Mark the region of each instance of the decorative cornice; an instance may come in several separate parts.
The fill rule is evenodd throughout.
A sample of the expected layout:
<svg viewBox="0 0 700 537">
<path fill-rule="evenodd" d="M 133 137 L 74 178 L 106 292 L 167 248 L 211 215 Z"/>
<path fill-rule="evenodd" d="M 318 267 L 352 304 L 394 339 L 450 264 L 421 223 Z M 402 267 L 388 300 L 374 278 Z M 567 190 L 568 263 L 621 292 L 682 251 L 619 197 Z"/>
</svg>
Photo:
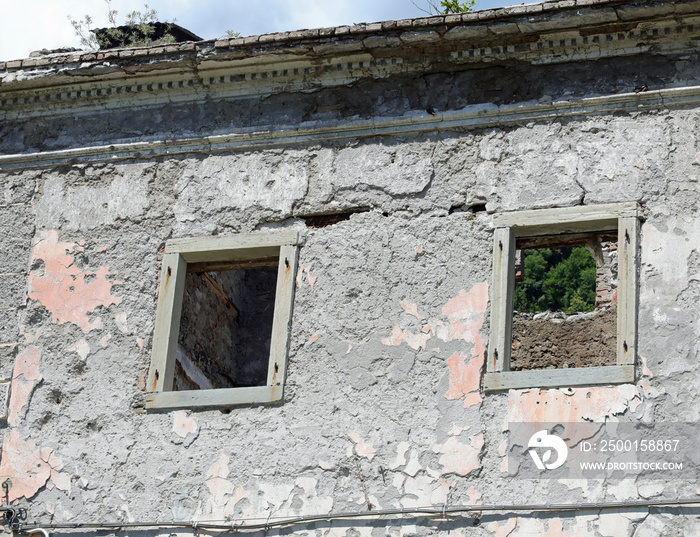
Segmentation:
<svg viewBox="0 0 700 537">
<path fill-rule="evenodd" d="M 696 51 L 695 35 L 700 27 L 700 0 L 682 0 L 678 2 L 626 2 L 619 0 L 562 0 L 466 14 L 297 32 L 130 50 L 126 49 L 71 56 L 59 55 L 57 63 L 40 64 L 41 58 L 19 61 L 20 66 L 0 68 L 0 120 L 82 114 L 160 104 L 236 98 L 345 85 L 364 78 L 380 78 L 400 74 L 472 67 L 514 61 L 535 64 L 572 62 L 640 54 Z"/>
<path fill-rule="evenodd" d="M 167 140 L 159 139 L 46 152 L 0 156 L 0 170 L 11 170 L 96 162 L 113 162 L 130 159 L 153 158 L 203 153 L 210 154 L 240 150 L 259 149 L 355 138 L 412 133 L 416 134 L 452 130 L 467 130 L 501 126 L 523 122 L 555 120 L 561 118 L 622 112 L 652 111 L 662 109 L 696 107 L 700 102 L 700 86 L 689 87 L 544 103 L 524 103 L 516 105 L 483 105 L 471 106 L 461 111 L 442 113 L 435 116 L 415 116 L 361 121 L 314 123 L 306 127 L 282 127 L 273 131 L 244 131 L 223 135 Z"/>
</svg>

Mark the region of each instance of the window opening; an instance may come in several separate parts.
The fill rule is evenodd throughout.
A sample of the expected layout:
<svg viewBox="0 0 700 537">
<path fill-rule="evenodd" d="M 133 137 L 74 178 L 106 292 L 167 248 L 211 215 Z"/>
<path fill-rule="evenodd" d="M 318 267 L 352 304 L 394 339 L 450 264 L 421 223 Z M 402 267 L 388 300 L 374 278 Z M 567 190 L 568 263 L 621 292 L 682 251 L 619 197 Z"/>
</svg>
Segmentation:
<svg viewBox="0 0 700 537">
<path fill-rule="evenodd" d="M 633 382 L 635 377 L 639 223 L 641 210 L 635 201 L 622 203 L 522 211 L 494 215 L 493 277 L 489 345 L 483 386 L 486 391 L 539 387 L 553 387 Z M 551 287 L 534 294 L 532 287 L 544 287 L 550 270 L 572 280 L 570 288 L 561 285 L 561 278 L 549 278 Z M 540 276 L 529 281 L 527 272 L 538 271 Z M 595 288 L 591 282 L 593 261 L 595 265 Z M 546 249 L 554 259 L 550 264 L 543 253 Z M 572 277 L 574 260 L 581 270 Z M 586 251 L 592 255 L 593 260 L 587 259 Z M 593 294 L 596 304 L 591 310 Z M 597 323 L 603 327 L 589 327 Z"/>
<path fill-rule="evenodd" d="M 288 338 L 297 260 L 297 233 L 292 230 L 281 230 L 276 232 L 169 240 L 166 244 L 161 273 L 152 356 L 147 387 L 146 407 L 153 409 L 187 407 L 229 407 L 242 404 L 269 403 L 281 400 L 286 372 Z"/>
<path fill-rule="evenodd" d="M 604 366 L 616 364 L 617 268 L 617 235 L 610 233 L 518 240 L 516 244 L 514 304 L 510 370 L 515 371 L 521 370 Z"/>
<path fill-rule="evenodd" d="M 176 357 L 173 391 L 264 386 L 267 380 L 277 275 L 277 259 L 273 267 L 233 270 L 190 272 L 186 275 Z"/>
</svg>

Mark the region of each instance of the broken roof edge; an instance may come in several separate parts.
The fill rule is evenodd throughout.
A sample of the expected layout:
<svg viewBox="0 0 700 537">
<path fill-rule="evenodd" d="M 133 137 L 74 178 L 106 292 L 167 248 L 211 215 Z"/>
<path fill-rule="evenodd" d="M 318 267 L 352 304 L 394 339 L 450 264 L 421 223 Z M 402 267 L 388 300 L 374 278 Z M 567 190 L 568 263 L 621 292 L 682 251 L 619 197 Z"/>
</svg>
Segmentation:
<svg viewBox="0 0 700 537">
<path fill-rule="evenodd" d="M 256 54 L 265 54 L 265 48 L 278 51 L 280 47 L 304 40 L 322 42 L 340 39 L 366 38 L 374 34 L 380 37 L 386 33 L 411 32 L 414 43 L 420 42 L 422 33 L 439 30 L 445 34 L 460 27 L 465 28 L 463 34 L 469 34 L 468 27 L 476 29 L 496 25 L 512 26 L 501 33 L 494 31 L 494 38 L 504 39 L 513 33 L 531 34 L 564 29 L 573 29 L 598 24 L 628 23 L 634 21 L 679 14 L 700 13 L 700 0 L 547 0 L 543 2 L 518 5 L 459 14 L 443 15 L 323 28 L 297 30 L 234 38 L 223 38 L 175 44 L 116 49 L 105 51 L 76 51 L 8 61 L 0 61 L 0 74 L 19 70 L 50 69 L 75 64 L 85 67 L 86 63 L 125 58 L 147 58 L 151 60 L 175 53 L 218 53 L 254 46 Z M 464 36 L 454 35 L 455 40 Z M 569 15 L 576 9 L 574 16 Z"/>
</svg>

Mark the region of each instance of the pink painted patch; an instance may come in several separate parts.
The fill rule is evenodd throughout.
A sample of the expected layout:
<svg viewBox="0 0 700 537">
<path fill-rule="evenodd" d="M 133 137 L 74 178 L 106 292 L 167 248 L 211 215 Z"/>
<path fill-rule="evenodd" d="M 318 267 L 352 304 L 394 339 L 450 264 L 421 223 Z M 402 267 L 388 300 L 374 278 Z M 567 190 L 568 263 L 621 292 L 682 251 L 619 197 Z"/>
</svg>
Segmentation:
<svg viewBox="0 0 700 537">
<path fill-rule="evenodd" d="M 112 338 L 111 334 L 106 334 L 100 341 L 100 343 L 103 348 L 106 348 L 110 339 Z"/>
<path fill-rule="evenodd" d="M 437 444 L 432 447 L 434 452 L 442 454 L 439 459 L 439 463 L 443 466 L 442 475 L 454 473 L 461 476 L 465 476 L 480 467 L 479 459 L 484 443 L 484 438 L 482 434 L 471 437 L 470 445 L 463 444 L 455 437 L 450 437 L 443 445 Z"/>
<path fill-rule="evenodd" d="M 482 496 L 473 486 L 470 486 L 467 490 L 467 495 L 469 498 L 468 505 L 476 505 L 481 503 L 480 500 Z"/>
<path fill-rule="evenodd" d="M 487 529 L 494 534 L 494 537 L 507 537 L 512 534 L 516 527 L 519 519 L 519 517 L 513 517 L 506 520 L 505 524 L 501 525 L 497 522 L 492 522 L 488 524 Z"/>
<path fill-rule="evenodd" d="M 400 302 L 400 305 L 406 313 L 413 316 L 418 319 L 423 319 L 424 317 L 418 313 L 416 304 L 413 304 L 404 302 Z"/>
<path fill-rule="evenodd" d="M 587 421 L 596 422 L 601 422 L 607 417 L 622 414 L 629 408 L 639 404 L 640 398 L 636 386 L 626 384 L 617 386 L 608 386 L 573 389 L 569 394 L 559 389 L 542 390 L 538 389 L 520 390 L 510 390 L 508 396 L 508 405 L 507 422 L 540 422 L 561 423 Z"/>
<path fill-rule="evenodd" d="M 405 343 L 415 350 L 421 348 L 425 349 L 427 342 L 430 338 L 430 334 L 415 334 L 402 331 L 398 324 L 394 328 L 390 337 L 381 339 L 384 345 L 398 346 Z"/>
<path fill-rule="evenodd" d="M 448 332 L 448 339 L 456 338 L 475 343 L 470 352 L 471 358 L 467 363 L 467 357 L 456 353 L 448 360 L 449 374 L 449 390 L 444 396 L 448 399 L 456 399 L 465 398 L 464 405 L 468 407 L 480 403 L 482 399 L 479 392 L 480 388 L 481 371 L 484 364 L 484 358 L 485 344 L 480 334 L 488 301 L 488 286 L 485 282 L 473 287 L 469 293 L 462 290 L 456 299 L 450 300 L 442 310 L 451 320 Z"/>
<path fill-rule="evenodd" d="M 138 385 L 140 390 L 145 392 L 146 390 L 146 379 L 148 372 L 147 370 L 143 370 L 139 372 L 138 379 Z"/>
<path fill-rule="evenodd" d="M 207 479 L 218 478 L 224 479 L 228 477 L 229 471 L 228 464 L 230 460 L 223 452 L 220 456 L 216 462 L 211 465 L 206 475 Z"/>
<path fill-rule="evenodd" d="M 449 389 L 445 396 L 447 399 L 456 400 L 465 397 L 465 407 L 469 407 L 482 401 L 479 391 L 481 369 L 484 361 L 483 356 L 483 350 L 472 359 L 467 362 L 467 357 L 463 356 L 458 353 L 454 353 L 448 360 L 449 374 Z"/>
<path fill-rule="evenodd" d="M 197 425 L 194 419 L 188 417 L 185 410 L 173 412 L 173 432 L 182 438 L 186 438 L 190 434 L 195 434 L 197 431 Z"/>
<path fill-rule="evenodd" d="M 478 333 L 483 323 L 483 314 L 485 313 L 488 303 L 488 284 L 484 282 L 474 286 L 468 294 L 465 290 L 460 290 L 457 297 L 449 301 L 442 309 L 442 313 L 448 317 L 449 321 L 448 329 L 446 337 L 446 341 L 459 339 L 473 343 L 477 343 Z"/>
<path fill-rule="evenodd" d="M 43 260 L 44 264 L 43 276 L 35 273 L 30 274 L 28 282 L 28 293 L 30 298 L 39 302 L 52 314 L 52 321 L 59 324 L 70 322 L 77 325 L 86 332 L 101 326 L 101 320 L 98 318 L 91 322 L 87 315 L 102 306 L 106 308 L 111 305 L 121 303 L 122 299 L 110 295 L 112 285 L 107 279 L 110 270 L 106 267 L 101 267 L 91 275 L 92 280 L 86 283 L 85 278 L 87 274 L 73 265 L 74 258 L 69 256 L 66 252 L 72 252 L 75 245 L 67 242 L 58 243 L 58 235 L 56 231 L 42 232 L 32 251 L 32 261 Z"/>
<path fill-rule="evenodd" d="M 30 440 L 25 439 L 15 430 L 11 430 L 6 435 L 3 443 L 2 458 L 0 462 L 0 476 L 10 476 L 12 480 L 12 486 L 9 490 L 9 502 L 22 498 L 30 499 L 46 484 L 51 476 L 51 467 L 42 457 L 41 450 Z"/>
<path fill-rule="evenodd" d="M 641 388 L 644 395 L 649 396 L 651 392 L 651 388 L 649 383 L 646 379 L 642 379 L 639 383 L 640 388 Z"/>
<path fill-rule="evenodd" d="M 560 517 L 554 517 L 548 521 L 548 527 L 546 533 L 544 533 L 544 537 L 559 537 L 564 534 L 563 529 L 563 525 Z"/>
<path fill-rule="evenodd" d="M 313 265 L 309 265 L 305 270 L 306 270 L 307 279 L 312 290 L 317 279 L 317 277 L 311 275 L 310 271 Z"/>
<path fill-rule="evenodd" d="M 485 281 L 474 286 L 468 294 L 465 290 L 460 290 L 457 297 L 451 300 L 442 308 L 442 312 L 451 319 L 462 319 L 470 317 L 474 313 L 484 313 L 488 304 L 488 285 Z"/>
<path fill-rule="evenodd" d="M 355 444 L 355 452 L 358 456 L 366 458 L 371 461 L 374 458 L 376 451 L 372 446 L 368 444 L 357 434 L 351 431 L 348 435 Z"/>
<path fill-rule="evenodd" d="M 137 338 L 136 341 L 137 344 L 140 349 L 143 349 L 144 344 L 144 340 L 141 338 Z"/>
<path fill-rule="evenodd" d="M 101 253 L 106 252 L 107 248 L 105 247 L 100 247 L 95 250 L 99 253 Z"/>
<path fill-rule="evenodd" d="M 33 381 L 40 380 L 41 376 L 39 371 L 40 359 L 41 354 L 38 348 L 33 346 L 30 346 L 17 356 L 14 369 L 13 378 L 16 379 L 21 376 L 27 381 Z"/>
<path fill-rule="evenodd" d="M 424 252 L 421 246 L 420 245 L 416 247 L 414 251 L 416 255 L 417 255 Z"/>
<path fill-rule="evenodd" d="M 413 333 L 402 330 L 400 325 L 396 324 L 390 337 L 381 339 L 384 345 L 398 346 L 405 343 L 415 350 L 426 349 L 427 343 L 433 336 L 446 342 L 460 340 L 473 345 L 470 350 L 470 358 L 460 353 L 456 353 L 448 359 L 449 375 L 449 388 L 444 397 L 454 400 L 464 398 L 465 408 L 481 403 L 480 386 L 481 370 L 484 364 L 485 344 L 480 333 L 484 320 L 484 316 L 488 303 L 488 284 L 483 282 L 473 286 L 470 291 L 460 290 L 456 297 L 448 301 L 441 311 L 447 317 L 447 321 L 438 319 L 429 319 L 422 328 L 420 333 Z M 424 319 L 418 312 L 417 305 L 404 302 L 399 302 L 405 312 L 419 319 Z M 433 348 L 438 353 L 440 348 Z"/>
<path fill-rule="evenodd" d="M 211 514 L 217 514 L 226 504 L 226 500 L 227 496 L 233 493 L 235 489 L 232 483 L 228 480 L 229 470 L 228 466 L 229 458 L 222 452 L 219 458 L 209 469 L 206 475 L 206 485 L 210 492 L 211 496 L 208 502 L 208 507 Z"/>
<path fill-rule="evenodd" d="M 310 271 L 313 265 L 306 266 L 300 265 L 297 273 L 296 280 L 297 287 L 302 287 L 303 283 L 303 275 L 305 271 L 306 277 L 310 287 L 313 289 L 315 283 L 318 277 L 314 276 L 311 276 Z"/>
<path fill-rule="evenodd" d="M 316 341 L 317 341 L 319 336 L 315 334 L 310 338 L 308 344 L 312 344 Z"/>
</svg>

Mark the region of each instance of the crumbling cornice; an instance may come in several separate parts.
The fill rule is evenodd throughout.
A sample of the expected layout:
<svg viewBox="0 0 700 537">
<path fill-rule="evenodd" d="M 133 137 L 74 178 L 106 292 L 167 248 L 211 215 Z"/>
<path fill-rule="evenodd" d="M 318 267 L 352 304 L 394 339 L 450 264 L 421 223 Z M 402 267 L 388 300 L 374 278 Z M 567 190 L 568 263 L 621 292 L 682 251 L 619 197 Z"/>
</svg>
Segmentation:
<svg viewBox="0 0 700 537">
<path fill-rule="evenodd" d="M 76 164 L 149 158 L 172 157 L 177 155 L 208 154 L 222 152 L 290 146 L 328 141 L 390 135 L 478 129 L 504 126 L 533 121 L 548 121 L 571 117 L 583 117 L 591 115 L 691 108 L 700 105 L 700 86 L 699 86 L 541 103 L 533 102 L 499 106 L 487 104 L 474 105 L 461 110 L 442 113 L 436 115 L 414 114 L 409 116 L 377 118 L 370 120 L 349 120 L 340 125 L 335 122 L 311 122 L 300 125 L 281 125 L 273 130 L 243 129 L 229 134 L 169 139 L 141 136 L 136 140 L 104 145 L 18 154 L 0 155 L 0 170 L 14 170 Z"/>
<path fill-rule="evenodd" d="M 657 1 L 591 0 L 561 0 L 470 13 L 271 34 L 257 36 L 88 53 L 66 53 L 0 63 L 0 119 L 87 113 L 105 110 L 157 105 L 166 102 L 197 102 L 206 99 L 225 99 L 284 92 L 304 91 L 349 84 L 364 78 L 380 78 L 399 74 L 431 72 L 519 62 L 534 64 L 571 62 L 640 54 L 695 51 L 700 27 L 700 0 Z"/>
</svg>

